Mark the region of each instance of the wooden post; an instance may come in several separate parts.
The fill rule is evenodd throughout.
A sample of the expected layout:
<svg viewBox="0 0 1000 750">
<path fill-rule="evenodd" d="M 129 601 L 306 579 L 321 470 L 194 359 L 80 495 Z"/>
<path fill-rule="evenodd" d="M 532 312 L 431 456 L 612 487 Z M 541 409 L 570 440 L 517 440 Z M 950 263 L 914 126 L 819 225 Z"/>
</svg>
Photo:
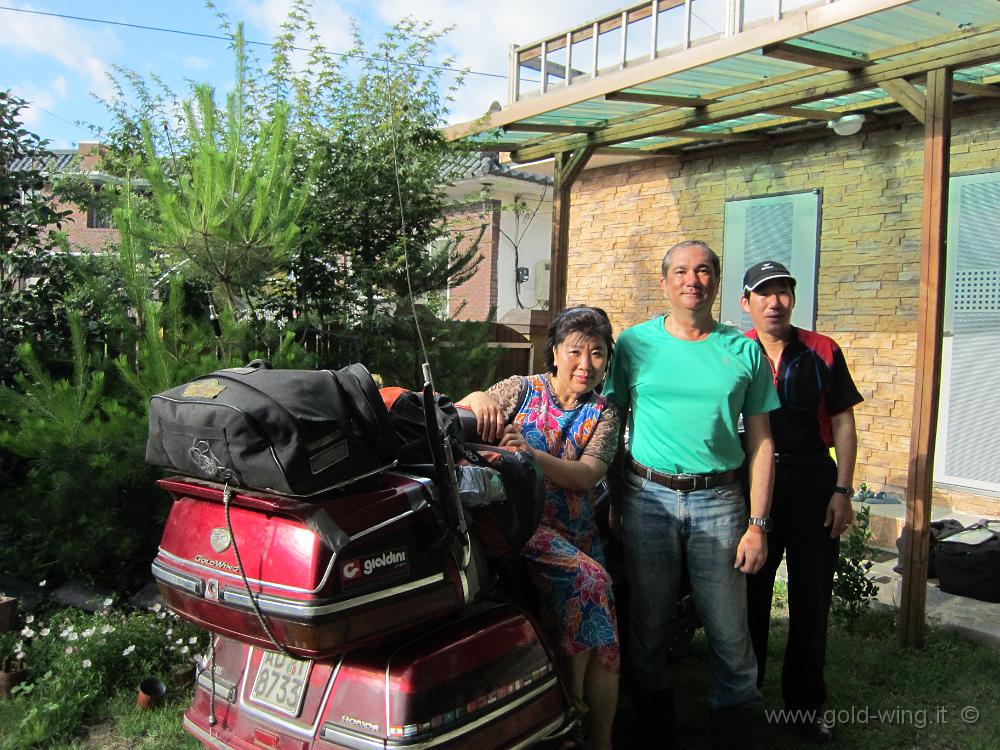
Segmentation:
<svg viewBox="0 0 1000 750">
<path fill-rule="evenodd" d="M 952 79 L 951 70 L 937 69 L 928 74 L 926 92 L 924 179 L 924 197 L 922 223 L 920 294 L 916 364 L 906 497 L 906 512 L 902 554 L 903 572 L 901 606 L 900 636 L 904 644 L 911 647 L 921 647 L 924 635 L 930 516 L 932 501 L 933 464 L 939 400 L 946 261 L 947 214 L 950 165 Z"/>
<path fill-rule="evenodd" d="M 593 152 L 593 147 L 586 146 L 571 152 L 560 152 L 555 155 L 554 182 L 549 290 L 549 309 L 553 311 L 562 310 L 566 302 L 568 247 L 568 237 L 570 218 L 570 192 L 573 183 Z"/>
</svg>

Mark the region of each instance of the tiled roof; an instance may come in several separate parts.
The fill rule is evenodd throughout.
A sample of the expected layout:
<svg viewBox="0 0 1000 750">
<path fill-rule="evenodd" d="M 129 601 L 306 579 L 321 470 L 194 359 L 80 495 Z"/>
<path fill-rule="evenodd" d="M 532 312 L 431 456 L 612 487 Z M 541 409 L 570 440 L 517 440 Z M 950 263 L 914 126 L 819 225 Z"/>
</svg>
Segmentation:
<svg viewBox="0 0 1000 750">
<path fill-rule="evenodd" d="M 542 185 L 552 185 L 552 180 L 549 176 L 518 170 L 513 170 L 498 162 L 498 154 L 484 151 L 471 153 L 466 156 L 456 160 L 449 172 L 452 181 L 457 183 L 466 180 L 487 177 L 504 177 Z"/>
<path fill-rule="evenodd" d="M 50 156 L 39 163 L 39 161 L 26 157 L 19 158 L 11 164 L 11 171 L 25 171 L 36 169 L 48 174 L 70 171 L 76 171 L 74 159 L 78 152 L 76 149 L 53 149 L 49 151 Z"/>
</svg>

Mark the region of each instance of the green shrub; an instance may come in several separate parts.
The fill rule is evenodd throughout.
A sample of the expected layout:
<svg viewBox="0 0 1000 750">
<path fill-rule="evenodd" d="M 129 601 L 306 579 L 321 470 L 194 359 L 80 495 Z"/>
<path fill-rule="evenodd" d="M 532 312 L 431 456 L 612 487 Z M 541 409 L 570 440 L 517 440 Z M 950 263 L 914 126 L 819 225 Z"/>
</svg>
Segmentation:
<svg viewBox="0 0 1000 750">
<path fill-rule="evenodd" d="M 29 671 L 29 680 L 14 688 L 12 698 L 0 705 L 0 725 L 8 730 L 0 736 L 0 750 L 26 750 L 49 745 L 55 741 L 72 737 L 88 722 L 101 718 L 100 711 L 119 692 L 135 696 L 138 684 L 146 677 L 157 677 L 168 685 L 171 671 L 177 666 L 201 661 L 209 636 L 158 607 L 154 612 L 126 612 L 109 608 L 113 601 L 107 599 L 103 610 L 95 614 L 72 610 L 59 610 L 48 616 L 28 615 L 15 643 L 11 646 L 8 638 L 0 642 L 11 650 L 6 653 L 24 661 Z"/>
<path fill-rule="evenodd" d="M 868 609 L 878 590 L 878 586 L 867 575 L 873 565 L 869 554 L 868 543 L 872 536 L 870 529 L 870 506 L 862 505 L 850 530 L 840 543 L 840 554 L 834 580 L 832 608 L 835 615 L 850 629 L 854 626 L 862 612 Z"/>
</svg>

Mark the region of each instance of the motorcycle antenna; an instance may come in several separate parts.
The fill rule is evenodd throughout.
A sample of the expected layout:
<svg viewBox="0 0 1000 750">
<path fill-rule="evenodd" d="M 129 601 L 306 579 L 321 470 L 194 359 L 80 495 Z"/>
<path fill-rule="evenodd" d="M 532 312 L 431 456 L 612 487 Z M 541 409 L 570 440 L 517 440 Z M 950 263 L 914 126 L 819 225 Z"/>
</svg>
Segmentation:
<svg viewBox="0 0 1000 750">
<path fill-rule="evenodd" d="M 417 314 L 411 279 L 408 251 L 409 240 L 407 230 L 404 201 L 400 178 L 400 167 L 398 157 L 397 134 L 397 116 L 395 100 L 392 94 L 390 83 L 390 65 L 392 61 L 387 53 L 385 72 L 385 90 L 390 113 L 390 129 L 394 170 L 400 217 L 401 239 L 408 296 L 415 327 L 423 360 L 422 371 L 425 383 L 429 383 L 433 391 L 433 378 L 419 320 Z"/>
</svg>

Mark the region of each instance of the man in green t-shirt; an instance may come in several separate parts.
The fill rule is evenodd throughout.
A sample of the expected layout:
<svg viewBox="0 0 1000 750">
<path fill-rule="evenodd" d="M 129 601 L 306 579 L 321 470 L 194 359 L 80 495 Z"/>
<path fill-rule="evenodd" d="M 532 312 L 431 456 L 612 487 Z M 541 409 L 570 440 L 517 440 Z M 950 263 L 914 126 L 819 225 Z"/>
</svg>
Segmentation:
<svg viewBox="0 0 1000 750">
<path fill-rule="evenodd" d="M 612 491 L 612 527 L 621 527 L 632 602 L 628 659 L 638 717 L 635 747 L 660 748 L 672 746 L 673 686 L 668 666 L 669 630 L 683 567 L 687 568 L 697 608 L 708 639 L 712 677 L 710 700 L 712 747 L 736 747 L 740 709 L 759 702 L 755 660 L 747 627 L 745 574 L 755 573 L 766 561 L 774 451 L 767 413 L 779 406 L 772 379 L 758 348 L 737 330 L 712 318 L 712 306 L 719 287 L 720 260 L 703 241 L 684 241 L 671 248 L 663 259 L 660 286 L 670 304 L 670 313 L 623 331 L 616 347 L 604 393 L 628 415 L 629 448 L 621 478 Z M 751 477 L 749 519 L 737 473 L 744 461 L 737 425 L 742 415 Z"/>
</svg>

